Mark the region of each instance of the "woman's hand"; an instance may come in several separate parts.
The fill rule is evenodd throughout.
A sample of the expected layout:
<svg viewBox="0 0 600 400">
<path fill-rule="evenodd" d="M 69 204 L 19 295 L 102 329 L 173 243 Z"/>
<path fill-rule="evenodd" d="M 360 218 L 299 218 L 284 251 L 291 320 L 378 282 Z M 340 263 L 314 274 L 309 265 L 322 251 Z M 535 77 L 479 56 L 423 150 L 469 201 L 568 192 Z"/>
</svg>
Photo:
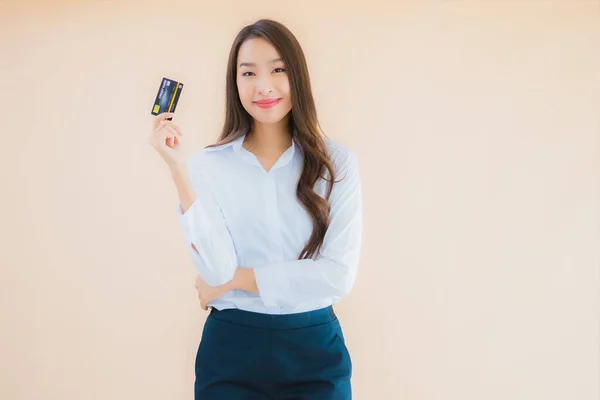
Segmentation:
<svg viewBox="0 0 600 400">
<path fill-rule="evenodd" d="M 180 128 L 174 123 L 166 118 L 172 118 L 175 113 L 168 113 L 164 112 L 156 116 L 153 122 L 153 130 L 148 139 L 149 144 L 154 147 L 170 168 L 184 165 L 187 158 L 182 143 L 181 138 L 183 134 Z"/>
<path fill-rule="evenodd" d="M 232 288 L 250 292 L 260 294 L 255 277 L 254 268 L 246 268 L 238 267 L 235 272 L 233 278 L 231 282 Z"/>
<path fill-rule="evenodd" d="M 237 289 L 259 294 L 258 286 L 257 285 L 253 268 L 242 268 L 238 267 L 235 272 L 233 279 L 225 284 L 213 287 L 209 285 L 198 275 L 195 281 L 195 286 L 198 292 L 198 296 L 203 310 L 208 310 L 208 303 L 222 296 L 233 289 Z"/>
<path fill-rule="evenodd" d="M 222 296 L 232 289 L 230 283 L 218 286 L 213 287 L 209 285 L 198 275 L 195 281 L 195 287 L 198 292 L 198 296 L 200 301 L 201 307 L 204 311 L 208 309 L 208 304 L 214 300 Z"/>
</svg>

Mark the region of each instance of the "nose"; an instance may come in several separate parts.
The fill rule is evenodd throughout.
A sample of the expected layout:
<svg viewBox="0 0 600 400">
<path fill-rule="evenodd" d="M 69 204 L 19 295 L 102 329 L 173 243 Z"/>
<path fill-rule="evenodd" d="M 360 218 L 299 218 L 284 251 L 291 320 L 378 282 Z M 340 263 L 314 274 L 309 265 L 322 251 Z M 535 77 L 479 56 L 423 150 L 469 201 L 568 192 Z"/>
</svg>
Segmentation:
<svg viewBox="0 0 600 400">
<path fill-rule="evenodd" d="M 257 80 L 257 89 L 260 94 L 264 96 L 267 96 L 271 91 L 272 93 L 272 83 L 270 77 L 262 77 Z"/>
</svg>

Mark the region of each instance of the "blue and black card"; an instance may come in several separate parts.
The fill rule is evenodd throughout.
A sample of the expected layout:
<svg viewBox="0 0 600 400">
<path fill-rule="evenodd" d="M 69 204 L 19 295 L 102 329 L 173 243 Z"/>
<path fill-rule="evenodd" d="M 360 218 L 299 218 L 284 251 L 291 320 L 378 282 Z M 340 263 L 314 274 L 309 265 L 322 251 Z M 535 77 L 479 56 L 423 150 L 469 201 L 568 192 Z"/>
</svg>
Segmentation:
<svg viewBox="0 0 600 400">
<path fill-rule="evenodd" d="M 166 112 L 174 112 L 176 108 L 179 98 L 183 89 L 183 83 L 167 78 L 163 78 L 157 94 L 151 114 L 156 115 Z M 167 118 L 170 120 L 173 118 Z"/>
</svg>

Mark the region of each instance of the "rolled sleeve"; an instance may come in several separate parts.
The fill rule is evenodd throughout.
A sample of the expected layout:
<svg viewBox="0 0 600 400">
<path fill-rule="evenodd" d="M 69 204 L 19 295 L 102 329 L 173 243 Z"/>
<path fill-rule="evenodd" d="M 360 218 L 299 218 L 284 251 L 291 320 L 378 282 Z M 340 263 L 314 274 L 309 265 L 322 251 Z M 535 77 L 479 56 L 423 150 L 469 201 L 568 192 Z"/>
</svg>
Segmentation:
<svg viewBox="0 0 600 400">
<path fill-rule="evenodd" d="M 324 238 L 321 254 L 318 258 L 287 261 L 255 267 L 255 278 L 260 295 L 266 307 L 298 307 L 304 304 L 312 304 L 326 300 L 337 301 L 350 292 L 356 279 L 361 250 L 363 217 L 361 185 L 357 158 L 349 151 L 338 169 L 342 180 L 334 184 L 330 198 L 330 224 Z"/>
<path fill-rule="evenodd" d="M 179 203 L 177 210 L 182 231 L 195 268 L 199 275 L 211 286 L 221 285 L 231 280 L 238 265 L 236 252 L 231 234 L 227 226 L 224 216 L 204 174 L 203 166 L 196 157 L 187 162 L 190 180 L 196 196 L 195 200 L 185 213 Z"/>
</svg>

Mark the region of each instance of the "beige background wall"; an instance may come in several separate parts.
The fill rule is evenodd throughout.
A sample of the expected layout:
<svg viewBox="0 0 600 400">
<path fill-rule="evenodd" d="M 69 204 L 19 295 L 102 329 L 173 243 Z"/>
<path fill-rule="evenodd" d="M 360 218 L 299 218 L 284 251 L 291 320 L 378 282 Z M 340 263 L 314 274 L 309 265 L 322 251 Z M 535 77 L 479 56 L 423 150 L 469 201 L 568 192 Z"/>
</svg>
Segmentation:
<svg viewBox="0 0 600 400">
<path fill-rule="evenodd" d="M 337 306 L 353 359 L 356 400 L 595 400 L 599 399 L 600 169 L 600 3 L 583 0 L 382 1 L 210 1 L 123 1 L 0 1 L 1 130 L 0 161 L 1 181 L 0 398 L 9 400 L 192 399 L 193 360 L 206 314 L 199 307 L 193 285 L 194 273 L 176 217 L 177 196 L 166 167 L 146 142 L 151 122 L 150 110 L 161 76 L 175 77 L 187 84 L 176 117 L 194 150 L 213 142 L 223 121 L 225 63 L 231 42 L 242 26 L 264 16 L 280 20 L 295 33 L 306 51 L 322 127 L 329 136 L 354 148 L 361 162 L 365 205 L 364 251 L 355 290 Z"/>
</svg>

